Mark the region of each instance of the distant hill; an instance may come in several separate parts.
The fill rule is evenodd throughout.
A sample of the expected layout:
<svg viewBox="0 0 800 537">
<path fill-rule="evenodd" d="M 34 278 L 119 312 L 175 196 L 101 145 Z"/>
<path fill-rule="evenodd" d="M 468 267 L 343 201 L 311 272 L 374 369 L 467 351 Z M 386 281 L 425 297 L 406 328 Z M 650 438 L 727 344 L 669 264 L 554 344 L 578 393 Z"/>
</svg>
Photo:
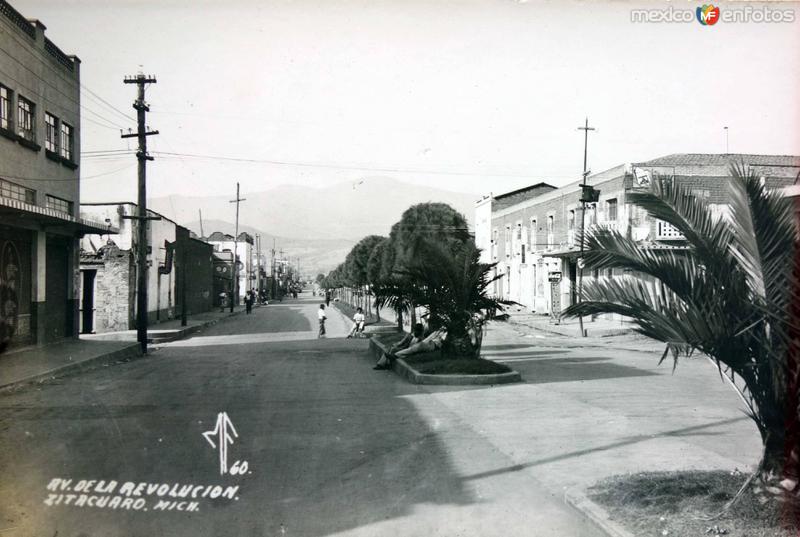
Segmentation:
<svg viewBox="0 0 800 537">
<path fill-rule="evenodd" d="M 266 234 L 292 239 L 318 240 L 323 239 L 344 239 L 356 241 L 370 234 L 387 235 L 392 224 L 398 221 L 403 211 L 413 204 L 431 201 L 448 203 L 465 216 L 472 226 L 475 195 L 447 191 L 425 186 L 413 185 L 382 177 L 367 177 L 353 183 L 339 183 L 322 188 L 287 185 L 260 192 L 243 192 L 241 196 L 247 199 L 240 205 L 240 226 L 261 230 Z M 148 203 L 150 208 L 179 222 L 197 222 L 201 209 L 206 235 L 214 230 L 211 221 L 230 222 L 234 220 L 234 205 L 229 202 L 233 194 L 210 197 L 171 196 L 151 199 Z"/>
<path fill-rule="evenodd" d="M 345 239 L 296 239 L 276 236 L 259 230 L 250 226 L 239 225 L 239 231 L 248 233 L 254 236 L 259 235 L 261 251 L 269 254 L 274 245 L 277 256 L 283 255 L 289 258 L 300 258 L 300 266 L 302 274 L 313 278 L 317 273 L 327 273 L 342 262 L 356 241 Z M 203 230 L 207 236 L 216 231 L 233 235 L 235 230 L 234 223 L 217 220 L 207 220 L 203 220 Z M 200 235 L 200 225 L 199 221 L 180 224 Z"/>
</svg>

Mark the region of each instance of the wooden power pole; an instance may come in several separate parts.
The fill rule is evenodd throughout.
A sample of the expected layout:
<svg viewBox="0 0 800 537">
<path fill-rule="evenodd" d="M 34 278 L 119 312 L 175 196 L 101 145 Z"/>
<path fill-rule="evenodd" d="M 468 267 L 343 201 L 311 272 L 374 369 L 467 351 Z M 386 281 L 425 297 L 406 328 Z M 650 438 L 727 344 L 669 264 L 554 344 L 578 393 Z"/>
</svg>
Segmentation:
<svg viewBox="0 0 800 537">
<path fill-rule="evenodd" d="M 148 131 L 146 125 L 146 113 L 150 110 L 145 101 L 145 84 L 157 83 L 155 77 L 139 74 L 135 76 L 124 77 L 124 84 L 136 84 L 138 88 L 138 96 L 132 107 L 137 111 L 137 120 L 138 128 L 136 133 L 121 134 L 121 138 L 138 138 L 139 147 L 136 154 L 138 161 L 138 211 L 136 216 L 126 216 L 122 218 L 132 219 L 137 221 L 137 307 L 136 313 L 137 339 L 144 354 L 147 350 L 148 297 L 147 293 L 148 267 L 147 257 L 149 246 L 147 240 L 147 221 L 152 220 L 159 220 L 159 217 L 151 217 L 147 215 L 146 202 L 146 162 L 154 157 L 147 155 L 147 136 L 157 135 L 159 131 Z"/>
<path fill-rule="evenodd" d="M 579 303 L 581 300 L 584 261 L 583 259 L 585 244 L 584 238 L 585 230 L 585 216 L 586 200 L 582 194 L 581 201 L 582 206 L 581 213 L 580 253 L 578 271 L 577 294 L 576 299 Z M 582 186 L 584 192 L 585 190 L 587 177 L 589 173 L 587 166 L 588 133 L 596 129 L 588 126 L 588 116 L 584 126 L 577 129 L 584 131 L 584 148 L 583 171 L 583 177 Z M 579 315 L 579 328 L 581 337 L 585 337 L 586 333 L 583 326 L 583 317 Z"/>
<path fill-rule="evenodd" d="M 236 203 L 235 229 L 234 244 L 234 290 L 231 302 L 230 311 L 233 312 L 234 308 L 234 299 L 238 304 L 239 296 L 239 261 L 237 260 L 238 254 L 239 215 L 239 203 L 246 200 L 240 197 L 240 186 L 237 181 L 236 188 L 236 200 L 230 200 L 230 203 Z"/>
</svg>

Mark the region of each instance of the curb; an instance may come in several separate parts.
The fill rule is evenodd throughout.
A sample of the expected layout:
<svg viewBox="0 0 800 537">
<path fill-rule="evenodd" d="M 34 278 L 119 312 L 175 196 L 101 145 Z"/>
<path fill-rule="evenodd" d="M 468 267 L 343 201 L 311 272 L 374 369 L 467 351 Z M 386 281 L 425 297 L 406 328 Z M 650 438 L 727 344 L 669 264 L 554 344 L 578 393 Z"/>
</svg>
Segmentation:
<svg viewBox="0 0 800 537">
<path fill-rule="evenodd" d="M 130 344 L 118 350 L 88 358 L 82 361 L 65 364 L 46 371 L 0 385 L 0 394 L 32 384 L 40 383 L 69 374 L 87 370 L 99 365 L 104 365 L 122 361 L 126 361 L 146 357 L 141 352 L 139 342 L 131 342 Z M 243 314 L 244 310 L 240 310 L 232 313 L 225 317 L 210 320 L 204 323 L 185 328 L 161 338 L 156 336 L 148 338 L 148 343 L 153 345 L 152 350 L 157 350 L 159 344 L 178 340 L 205 328 L 216 324 L 220 321 Z"/>
<path fill-rule="evenodd" d="M 505 384 L 517 382 L 521 382 L 521 375 L 516 370 L 504 373 L 481 375 L 446 375 L 426 374 L 418 372 L 400 357 L 392 363 L 392 371 L 413 384 L 440 385 L 486 385 Z M 385 346 L 375 338 L 370 338 L 369 351 L 374 357 L 378 357 L 387 350 Z"/>
<path fill-rule="evenodd" d="M 135 359 L 144 357 L 137 342 L 131 344 L 112 352 L 91 357 L 81 361 L 67 364 L 39 373 L 20 379 L 16 380 L 0 386 L 0 393 L 2 393 L 32 384 L 40 383 L 60 377 L 70 373 L 77 372 L 93 368 L 98 365 L 104 365 L 120 361 L 129 361 Z"/>
<path fill-rule="evenodd" d="M 610 537 L 636 537 L 616 522 L 611 519 L 607 511 L 599 505 L 588 498 L 581 488 L 573 488 L 565 491 L 564 496 L 565 502 L 574 508 L 579 511 Z"/>
<path fill-rule="evenodd" d="M 176 341 L 182 339 L 187 336 L 195 333 L 203 329 L 216 324 L 219 322 L 242 314 L 246 310 L 240 310 L 229 314 L 229 315 L 215 319 L 212 319 L 201 324 L 179 329 L 179 330 L 166 334 L 161 337 L 157 334 L 154 333 L 152 337 L 148 337 L 148 344 L 158 345 L 158 344 Z"/>
<path fill-rule="evenodd" d="M 576 326 L 573 334 L 569 334 L 566 330 L 562 331 L 553 329 L 550 324 L 543 326 L 539 324 L 530 324 L 509 319 L 508 323 L 514 325 L 521 326 L 564 337 L 578 337 L 578 330 Z M 588 337 L 610 337 L 623 335 L 636 334 L 635 330 L 630 328 L 608 329 L 591 331 L 591 327 L 583 326 L 587 332 Z"/>
</svg>

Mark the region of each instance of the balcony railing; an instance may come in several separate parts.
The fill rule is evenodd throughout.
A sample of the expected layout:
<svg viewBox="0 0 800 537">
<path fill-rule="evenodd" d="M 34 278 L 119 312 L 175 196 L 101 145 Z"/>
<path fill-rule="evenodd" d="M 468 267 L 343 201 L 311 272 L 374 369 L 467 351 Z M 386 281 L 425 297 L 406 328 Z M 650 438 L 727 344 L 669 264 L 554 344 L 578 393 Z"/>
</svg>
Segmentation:
<svg viewBox="0 0 800 537">
<path fill-rule="evenodd" d="M 656 226 L 656 240 L 684 240 L 685 238 L 683 234 L 679 232 L 677 228 L 666 222 L 658 220 Z"/>
</svg>

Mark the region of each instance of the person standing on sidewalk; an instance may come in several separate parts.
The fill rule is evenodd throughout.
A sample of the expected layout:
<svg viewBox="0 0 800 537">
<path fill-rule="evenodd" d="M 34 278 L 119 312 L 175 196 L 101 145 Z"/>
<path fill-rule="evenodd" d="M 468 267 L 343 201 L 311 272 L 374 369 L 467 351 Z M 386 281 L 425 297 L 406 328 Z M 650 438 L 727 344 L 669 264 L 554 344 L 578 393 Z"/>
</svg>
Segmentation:
<svg viewBox="0 0 800 537">
<path fill-rule="evenodd" d="M 326 335 L 325 326 L 325 322 L 327 318 L 325 311 L 325 304 L 320 304 L 319 311 L 318 309 L 319 329 L 318 338 L 322 338 Z"/>
<path fill-rule="evenodd" d="M 224 312 L 227 304 L 227 294 L 224 290 L 219 294 L 220 304 L 220 312 Z"/>
<path fill-rule="evenodd" d="M 246 314 L 251 314 L 254 300 L 254 295 L 253 291 L 250 290 L 246 292 L 245 301 L 246 310 Z"/>
</svg>

